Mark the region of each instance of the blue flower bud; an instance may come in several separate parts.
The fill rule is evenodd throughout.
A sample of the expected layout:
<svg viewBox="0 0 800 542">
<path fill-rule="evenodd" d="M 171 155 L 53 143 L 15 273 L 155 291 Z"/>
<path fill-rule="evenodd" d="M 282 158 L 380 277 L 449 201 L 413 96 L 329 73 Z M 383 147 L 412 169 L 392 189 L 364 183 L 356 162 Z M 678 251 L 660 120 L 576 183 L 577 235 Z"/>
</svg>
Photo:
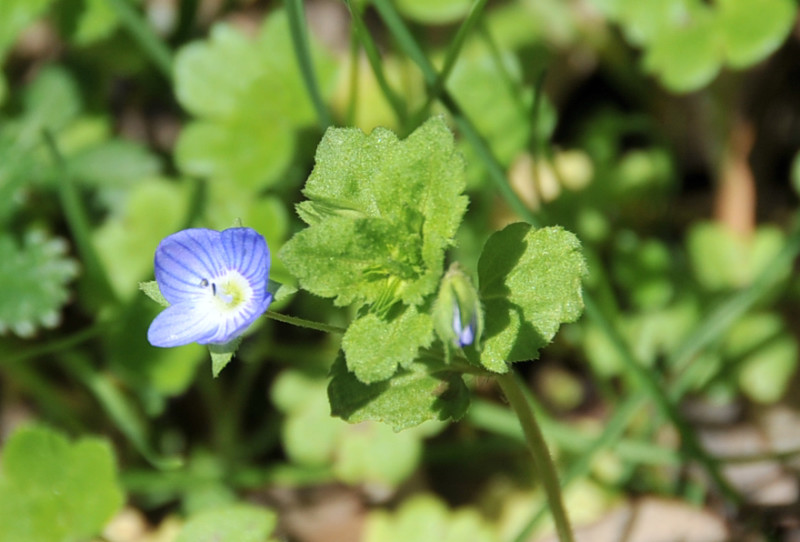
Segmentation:
<svg viewBox="0 0 800 542">
<path fill-rule="evenodd" d="M 453 264 L 442 280 L 436 302 L 434 306 L 434 319 L 437 332 L 440 338 L 448 347 L 448 352 L 452 347 L 459 348 L 475 344 L 477 348 L 482 328 L 483 318 L 482 311 L 477 291 L 469 277 L 463 272 L 458 264 Z"/>
</svg>

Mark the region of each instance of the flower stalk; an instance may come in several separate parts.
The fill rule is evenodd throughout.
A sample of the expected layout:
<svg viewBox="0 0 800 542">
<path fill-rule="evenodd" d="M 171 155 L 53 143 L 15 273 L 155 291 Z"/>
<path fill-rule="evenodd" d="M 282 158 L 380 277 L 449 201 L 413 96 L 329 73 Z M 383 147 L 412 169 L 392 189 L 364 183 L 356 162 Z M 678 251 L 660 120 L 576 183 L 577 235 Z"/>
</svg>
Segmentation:
<svg viewBox="0 0 800 542">
<path fill-rule="evenodd" d="M 496 375 L 496 379 L 521 424 L 525 438 L 532 456 L 535 468 L 543 485 L 560 542 L 574 542 L 569 520 L 564 506 L 559 482 L 555 467 L 540 428 L 535 418 L 534 413 L 523 392 L 519 381 L 513 371 L 509 369 L 508 373 Z"/>
</svg>

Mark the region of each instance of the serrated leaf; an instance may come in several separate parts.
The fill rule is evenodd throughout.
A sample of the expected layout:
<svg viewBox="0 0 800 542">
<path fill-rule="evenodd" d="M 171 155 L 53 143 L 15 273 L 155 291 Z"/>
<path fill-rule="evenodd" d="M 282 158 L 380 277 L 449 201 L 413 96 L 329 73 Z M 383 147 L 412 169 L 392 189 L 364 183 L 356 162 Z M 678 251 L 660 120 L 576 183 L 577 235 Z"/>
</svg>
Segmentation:
<svg viewBox="0 0 800 542">
<path fill-rule="evenodd" d="M 176 542 L 217 542 L 221 541 L 250 542 L 264 542 L 273 532 L 277 524 L 277 515 L 270 509 L 242 503 L 205 510 L 193 516 L 185 523 L 177 537 Z"/>
<path fill-rule="evenodd" d="M 728 64 L 735 68 L 744 68 L 763 59 L 778 49 L 794 26 L 796 18 L 797 6 L 793 0 L 762 0 L 755 2 L 748 0 L 721 0 L 717 2 L 719 17 L 719 28 L 724 44 Z"/>
<path fill-rule="evenodd" d="M 278 10 L 266 20 L 258 39 L 252 41 L 230 26 L 220 24 L 213 27 L 210 40 L 188 44 L 177 53 L 175 64 L 175 84 L 178 101 L 199 119 L 185 126 L 177 143 L 176 158 L 181 169 L 189 174 L 210 177 L 216 181 L 257 191 L 277 181 L 293 157 L 297 129 L 311 125 L 315 119 L 315 114 L 296 63 L 286 15 Z M 321 87 L 326 93 L 332 79 L 334 64 L 312 44 Z"/>
<path fill-rule="evenodd" d="M 98 534 L 105 524 L 122 505 L 124 496 L 117 483 L 115 462 L 111 447 L 106 441 L 96 438 L 84 438 L 72 443 L 55 431 L 41 427 L 28 427 L 17 430 L 3 447 L 0 484 L 0 542 L 67 542 L 86 539 Z"/>
<path fill-rule="evenodd" d="M 581 251 L 580 243 L 575 236 L 559 227 L 536 229 L 525 223 L 515 223 L 492 235 L 486 243 L 478 264 L 481 299 L 484 305 L 485 322 L 482 351 L 476 357 L 483 366 L 490 370 L 503 373 L 508 370 L 508 363 L 536 359 L 541 348 L 550 342 L 561 324 L 577 320 L 583 309 L 581 281 L 587 270 Z"/>
<path fill-rule="evenodd" d="M 387 302 L 386 308 L 398 299 L 407 304 L 420 304 L 426 296 L 435 290 L 443 270 L 444 251 L 450 244 L 466 208 L 467 200 L 462 194 L 464 188 L 463 161 L 454 148 L 453 137 L 441 117 L 430 119 L 402 142 L 389 130 L 376 128 L 369 136 L 357 129 L 328 129 L 317 150 L 316 163 L 303 192 L 311 200 L 300 205 L 301 215 L 310 221 L 310 226 L 293 237 L 281 251 L 281 259 L 298 279 L 302 287 L 318 295 L 335 298 L 334 302 L 339 305 Z"/>
<path fill-rule="evenodd" d="M 331 369 L 332 379 L 327 390 L 331 406 L 331 414 L 352 423 L 356 423 L 369 420 L 387 423 L 397 432 L 415 426 L 427 420 L 461 419 L 469 403 L 469 392 L 460 374 L 449 372 L 438 372 L 431 374 L 429 364 L 419 359 L 406 368 L 402 368 L 389 380 L 366 385 L 347 369 L 344 358 L 341 354 Z"/>
<path fill-rule="evenodd" d="M 66 284 L 78 275 L 78 264 L 73 260 L 65 257 L 67 250 L 66 242 L 59 238 L 49 238 L 39 231 L 31 231 L 26 236 L 20 248 L 10 235 L 0 235 L 0 284 L 4 285 L 0 293 L 0 334 L 10 329 L 19 336 L 29 337 L 41 326 L 52 328 L 60 322 L 59 310 L 69 297 L 69 292 L 66 288 Z"/>
<path fill-rule="evenodd" d="M 354 320 L 348 327 L 342 340 L 342 348 L 346 356 L 347 367 L 361 381 L 365 383 L 377 382 L 391 377 L 396 371 L 398 366 L 406 367 L 415 359 L 420 348 L 429 346 L 433 340 L 433 321 L 430 315 L 424 312 L 420 312 L 413 306 L 405 306 L 398 304 L 384 317 L 372 313 L 368 313 Z"/>
</svg>

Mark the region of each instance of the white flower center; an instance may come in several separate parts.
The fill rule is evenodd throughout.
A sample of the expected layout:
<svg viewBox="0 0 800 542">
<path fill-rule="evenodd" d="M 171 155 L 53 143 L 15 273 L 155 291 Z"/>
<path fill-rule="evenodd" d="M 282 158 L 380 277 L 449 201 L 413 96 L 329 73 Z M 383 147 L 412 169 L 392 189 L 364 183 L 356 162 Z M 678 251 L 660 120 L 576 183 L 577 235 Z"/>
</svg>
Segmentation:
<svg viewBox="0 0 800 542">
<path fill-rule="evenodd" d="M 221 312 L 228 312 L 235 311 L 251 301 L 253 297 L 253 291 L 247 280 L 237 270 L 230 270 L 224 275 L 214 279 L 203 279 L 201 285 L 208 288 L 208 292 L 212 298 L 213 306 Z"/>
</svg>

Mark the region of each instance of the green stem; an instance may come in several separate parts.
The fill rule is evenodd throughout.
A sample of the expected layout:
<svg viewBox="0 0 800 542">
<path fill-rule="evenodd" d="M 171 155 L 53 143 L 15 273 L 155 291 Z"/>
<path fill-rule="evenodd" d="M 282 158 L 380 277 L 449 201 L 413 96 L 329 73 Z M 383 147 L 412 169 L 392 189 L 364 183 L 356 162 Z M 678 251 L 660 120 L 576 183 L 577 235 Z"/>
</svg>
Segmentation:
<svg viewBox="0 0 800 542">
<path fill-rule="evenodd" d="M 305 85 L 317 114 L 320 127 L 324 130 L 332 124 L 329 112 L 322 97 L 313 65 L 303 7 L 302 0 L 284 0 L 290 28 L 291 37 L 298 62 Z"/>
<path fill-rule="evenodd" d="M 436 80 L 427 93 L 427 101 L 413 118 L 412 127 L 421 124 L 429 113 L 430 108 L 435 101 L 438 100 L 446 84 L 450 74 L 459 56 L 466 38 L 481 16 L 488 0 L 475 0 L 466 18 L 458 30 L 448 49 L 444 63 L 442 68 L 437 75 Z"/>
<path fill-rule="evenodd" d="M 61 357 L 63 367 L 74 377 L 88 388 L 119 429 L 142 455 L 155 467 L 161 470 L 175 469 L 182 465 L 182 459 L 178 457 L 165 457 L 160 455 L 149 445 L 144 424 L 140 416 L 125 396 L 118 389 L 110 377 L 98 372 L 80 356 L 73 353 L 65 352 Z"/>
<path fill-rule="evenodd" d="M 43 135 L 44 141 L 50 152 L 58 171 L 57 186 L 60 202 L 63 208 L 65 216 L 83 263 L 88 281 L 97 292 L 98 298 L 114 302 L 118 302 L 105 270 L 95 249 L 91 237 L 91 230 L 88 218 L 88 214 L 73 183 L 66 163 L 54 137 L 50 131 L 44 130 Z"/>
<path fill-rule="evenodd" d="M 486 168 L 490 178 L 514 212 L 535 226 L 541 226 L 540 222 L 514 192 L 508 181 L 503 167 L 494 155 L 486 141 L 447 90 L 442 88 L 440 100 L 450 112 L 459 130 L 474 149 Z M 423 75 L 430 94 L 435 87 L 438 76 L 436 70 L 418 45 L 389 0 L 373 0 L 373 3 L 391 32 L 404 52 L 417 64 Z"/>
<path fill-rule="evenodd" d="M 108 0 L 111 6 L 120 22 L 168 80 L 172 80 L 172 55 L 170 50 L 156 34 L 151 26 L 146 22 L 142 16 L 131 4 L 128 0 Z"/>
<path fill-rule="evenodd" d="M 769 265 L 765 266 L 763 272 L 746 288 L 732 295 L 719 305 L 706 316 L 695 330 L 674 352 L 667 361 L 667 365 L 683 372 L 695 356 L 704 348 L 716 340 L 775 285 L 790 266 L 792 261 L 800 254 L 800 213 L 793 218 L 796 224 L 782 248 Z"/>
<path fill-rule="evenodd" d="M 313 321 L 307 320 L 302 318 L 294 317 L 271 311 L 267 311 L 264 315 L 268 318 L 300 327 L 331 333 L 343 334 L 346 330 L 340 327 Z"/>
<path fill-rule="evenodd" d="M 533 412 L 526 398 L 519 381 L 515 376 L 514 372 L 510 369 L 508 373 L 496 376 L 497 381 L 510 404 L 518 417 L 533 458 L 534 465 L 544 487 L 558 536 L 559 542 L 574 542 L 567 514 L 563 504 L 560 486 L 553 461 Z"/>
<path fill-rule="evenodd" d="M 381 90 L 388 101 L 398 119 L 400 125 L 405 125 L 406 120 L 408 115 L 406 105 L 402 98 L 395 92 L 389 84 L 384 72 L 382 59 L 377 47 L 372 38 L 364 22 L 360 11 L 357 6 L 353 6 L 351 0 L 346 0 L 347 6 L 351 14 L 351 19 L 356 35 L 362 46 Z"/>
<path fill-rule="evenodd" d="M 582 454 L 578 460 L 571 465 L 562 478 L 562 487 L 565 487 L 574 480 L 584 477 L 590 470 L 595 455 L 604 449 L 617 448 L 621 443 L 621 439 L 628 424 L 635 413 L 639 411 L 646 396 L 639 394 L 627 399 L 624 404 L 616 409 L 612 418 L 608 420 L 603 432 Z M 545 508 L 541 507 L 529 520 L 514 540 L 514 542 L 524 542 L 530 538 L 530 534 L 538 522 L 544 516 Z M 661 449 L 657 449 L 653 452 L 662 453 Z M 678 463 L 680 462 L 679 458 L 673 458 Z"/>
<path fill-rule="evenodd" d="M 667 417 L 680 434 L 682 447 L 697 461 L 702 464 L 727 499 L 735 504 L 741 503 L 741 497 L 722 474 L 718 464 L 701 445 L 694 432 L 671 402 L 666 392 L 656 380 L 650 370 L 638 362 L 630 352 L 624 338 L 619 332 L 602 314 L 589 296 L 584 295 L 584 303 L 587 316 L 595 322 L 609 339 L 618 352 L 628 374 L 632 376 L 638 385 L 647 392 L 650 397 L 656 404 L 661 414 Z"/>
</svg>

